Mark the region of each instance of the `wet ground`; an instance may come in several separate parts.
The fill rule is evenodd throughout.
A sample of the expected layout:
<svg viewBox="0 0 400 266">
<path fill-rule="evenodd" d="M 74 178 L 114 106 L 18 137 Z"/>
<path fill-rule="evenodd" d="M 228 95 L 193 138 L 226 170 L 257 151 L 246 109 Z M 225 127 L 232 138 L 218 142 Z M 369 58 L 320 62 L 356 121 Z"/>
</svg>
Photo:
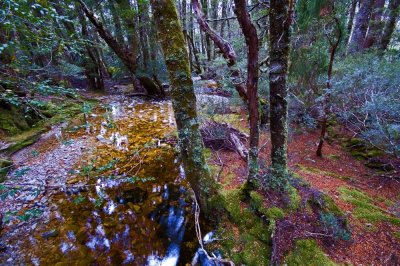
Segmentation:
<svg viewBox="0 0 400 266">
<path fill-rule="evenodd" d="M 75 119 L 72 124 L 65 124 L 53 129 L 34 145 L 14 155 L 13 159 L 17 166 L 0 189 L 1 203 L 0 210 L 4 216 L 5 227 L 1 235 L 1 247 L 0 264 L 5 265 L 32 264 L 37 265 L 124 265 L 172 265 L 190 262 L 196 248 L 196 241 L 193 227 L 192 206 L 183 172 L 177 159 L 174 141 L 175 127 L 172 108 L 170 102 L 143 102 L 118 96 L 99 98 L 101 103 L 98 107 L 89 107 L 86 115 Z"/>
</svg>

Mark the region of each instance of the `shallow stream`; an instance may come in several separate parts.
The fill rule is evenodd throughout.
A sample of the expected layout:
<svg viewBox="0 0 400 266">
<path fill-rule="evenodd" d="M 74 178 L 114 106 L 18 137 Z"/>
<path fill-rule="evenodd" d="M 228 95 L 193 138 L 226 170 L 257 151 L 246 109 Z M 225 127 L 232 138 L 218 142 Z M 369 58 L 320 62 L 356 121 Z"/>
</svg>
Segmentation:
<svg viewBox="0 0 400 266">
<path fill-rule="evenodd" d="M 20 226 L 11 237 L 2 240 L 8 247 L 7 256 L 1 258 L 0 262 L 11 265 L 22 262 L 37 265 L 183 265 L 190 262 L 197 248 L 191 200 L 181 167 L 176 155 L 174 134 L 175 126 L 171 104 L 167 102 L 141 102 L 130 99 L 121 99 L 107 103 L 88 112 L 83 119 L 76 119 L 83 122 L 55 131 L 55 140 L 40 156 L 45 156 L 58 146 L 72 146 L 83 141 L 87 145 L 73 148 L 82 150 L 82 154 L 64 178 L 64 184 L 59 183 L 56 176 L 49 176 L 45 181 L 48 186 L 40 187 L 36 196 L 18 212 L 20 213 L 40 202 L 40 213 L 36 220 L 24 222 L 10 219 L 9 229 Z M 55 162 L 52 167 L 56 167 L 61 162 Z"/>
</svg>

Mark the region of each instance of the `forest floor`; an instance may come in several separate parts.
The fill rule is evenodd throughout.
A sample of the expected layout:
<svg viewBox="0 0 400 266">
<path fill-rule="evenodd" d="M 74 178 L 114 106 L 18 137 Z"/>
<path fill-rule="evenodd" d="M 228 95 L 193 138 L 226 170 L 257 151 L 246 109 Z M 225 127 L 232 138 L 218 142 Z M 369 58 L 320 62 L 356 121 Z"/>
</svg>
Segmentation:
<svg viewBox="0 0 400 266">
<path fill-rule="evenodd" d="M 298 233 L 310 228 L 307 219 L 303 216 L 295 213 L 286 218 L 292 226 L 283 236 L 289 238 L 280 245 L 288 245 L 280 252 L 287 252 L 293 245 L 294 240 L 308 238 L 316 239 L 325 252 L 334 261 L 340 264 L 351 265 L 400 265 L 400 198 L 400 169 L 398 168 L 390 173 L 381 173 L 365 166 L 365 162 L 354 158 L 338 139 L 324 145 L 322 158 L 315 155 L 320 131 L 301 130 L 291 134 L 289 142 L 289 168 L 297 176 L 309 183 L 312 189 L 316 189 L 329 195 L 343 212 L 347 219 L 351 234 L 351 241 L 332 241 L 332 237 L 318 233 L 306 232 L 306 234 Z M 227 151 L 219 151 L 214 154 L 212 162 L 217 162 L 215 167 L 222 167 L 220 174 L 221 182 L 226 189 L 234 189 L 240 187 L 246 180 L 246 163 L 238 154 Z M 269 131 L 263 129 L 261 137 L 260 165 L 270 165 L 270 150 Z M 238 127 L 244 129 L 246 128 L 245 114 L 240 114 L 234 122 L 231 116 L 227 119 Z M 266 205 L 272 208 L 274 204 L 271 199 L 275 196 L 260 191 L 265 197 Z M 225 121 L 222 116 L 219 121 Z M 281 258 L 284 254 L 278 254 Z"/>
<path fill-rule="evenodd" d="M 311 189 L 321 191 L 329 195 L 344 213 L 351 233 L 351 239 L 347 241 L 341 240 L 333 240 L 331 236 L 312 231 L 314 229 L 307 217 L 300 212 L 289 213 L 283 220 L 277 222 L 277 229 L 281 226 L 282 238 L 279 257 L 284 257 L 292 248 L 296 239 L 316 239 L 323 250 L 335 263 L 355 265 L 400 265 L 400 168 L 388 173 L 380 173 L 365 166 L 365 162 L 354 158 L 338 139 L 324 145 L 322 158 L 317 157 L 315 153 L 319 132 L 307 130 L 298 130 L 290 135 L 289 148 L 289 165 L 292 172 L 309 184 Z M 19 186 L 26 183 L 32 186 L 39 186 L 59 188 L 66 184 L 75 186 L 77 175 L 70 172 L 78 166 L 81 171 L 94 155 L 100 157 L 99 162 L 106 163 L 115 156 L 126 162 L 127 158 L 123 151 L 109 154 L 107 139 L 91 134 L 85 134 L 85 128 L 81 126 L 77 132 L 60 139 L 60 132 L 65 132 L 67 125 L 61 124 L 45 134 L 34 144 L 14 154 L 13 159 L 15 168 L 7 182 Z M 154 105 L 144 110 L 131 107 L 124 115 L 128 115 L 132 112 L 139 117 L 143 116 L 147 122 L 130 121 L 117 124 L 117 128 L 135 139 L 136 143 L 129 145 L 141 144 L 145 146 L 154 139 L 154 133 L 161 139 L 167 139 L 166 143 L 160 143 L 157 152 L 147 154 L 150 170 L 146 168 L 147 172 L 155 175 L 160 173 L 152 173 L 160 157 L 159 150 L 171 151 L 175 142 L 168 143 L 168 138 L 174 123 L 171 119 L 171 106 Z M 223 190 L 232 190 L 240 187 L 246 180 L 246 162 L 235 152 L 220 150 L 212 152 L 209 162 L 223 186 Z M 19 198 L 3 201 L 0 211 L 14 210 L 13 215 L 19 215 L 29 207 L 35 206 L 47 215 L 48 220 L 54 219 L 55 207 L 63 198 L 56 197 L 51 200 L 51 195 L 57 195 L 57 189 L 40 192 L 39 197 L 30 191 L 20 192 Z M 14 217 L 10 217 L 10 226 L 6 226 L 1 236 L 3 243 L 40 228 L 40 221 L 35 213 L 24 213 L 32 219 L 20 226 Z M 243 110 L 237 110 L 232 113 L 215 115 L 214 120 L 225 121 L 242 131 L 248 131 L 246 115 Z M 260 155 L 261 166 L 265 167 L 270 164 L 270 152 L 269 130 L 262 130 L 260 141 L 261 146 Z M 98 127 L 96 133 L 103 124 L 102 119 L 107 117 L 103 114 L 93 114 L 88 120 Z M 138 122 L 138 133 L 150 121 L 148 132 L 138 136 L 130 135 L 132 124 Z M 274 196 L 259 190 L 264 197 L 265 207 L 274 207 Z M 16 262 L 12 257 L 13 251 L 11 246 L 6 256 L 0 259 L 10 265 Z M 110 103 L 110 98 L 95 96 L 100 103 Z M 36 237 L 51 232 L 48 227 L 36 233 Z M 30 256 L 29 252 L 40 254 L 41 250 L 36 247 L 23 256 Z M 71 121 L 68 127 L 81 123 L 82 116 L 76 121 Z M 59 225 L 61 233 L 72 225 Z M 107 172 L 123 171 L 112 166 Z M 165 157 L 174 161 L 167 151 Z M 119 115 L 110 109 L 106 113 Z M 51 262 L 57 262 L 59 255 Z M 119 145 L 126 145 L 123 140 Z M 75 197 L 73 193 L 67 197 Z"/>
</svg>

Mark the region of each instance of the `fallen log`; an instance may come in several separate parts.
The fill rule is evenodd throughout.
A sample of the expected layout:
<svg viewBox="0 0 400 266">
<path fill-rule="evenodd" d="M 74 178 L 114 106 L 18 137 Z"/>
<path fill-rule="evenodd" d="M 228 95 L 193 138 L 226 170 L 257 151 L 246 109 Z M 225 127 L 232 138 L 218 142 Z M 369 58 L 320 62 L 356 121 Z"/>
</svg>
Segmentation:
<svg viewBox="0 0 400 266">
<path fill-rule="evenodd" d="M 207 148 L 214 150 L 228 150 L 236 152 L 245 160 L 247 161 L 248 151 L 243 143 L 247 141 L 248 135 L 234 128 L 230 125 L 226 123 L 219 123 L 215 121 L 207 121 L 201 125 L 200 129 L 202 136 L 204 144 Z"/>
</svg>

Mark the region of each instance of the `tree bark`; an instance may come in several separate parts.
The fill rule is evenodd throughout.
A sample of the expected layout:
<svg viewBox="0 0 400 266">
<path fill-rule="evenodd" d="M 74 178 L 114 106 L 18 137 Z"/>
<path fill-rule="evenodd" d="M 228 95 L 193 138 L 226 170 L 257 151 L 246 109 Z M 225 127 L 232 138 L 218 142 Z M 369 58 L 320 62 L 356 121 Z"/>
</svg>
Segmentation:
<svg viewBox="0 0 400 266">
<path fill-rule="evenodd" d="M 115 1 L 111 0 L 109 2 L 109 7 L 110 11 L 113 21 L 115 30 L 115 34 L 116 38 L 119 43 L 123 44 L 125 43 L 123 35 L 122 27 L 121 23 L 120 18 L 117 13 L 114 2 Z"/>
<path fill-rule="evenodd" d="M 358 2 L 358 0 L 352 0 L 351 5 L 349 11 L 347 27 L 347 33 L 346 42 L 344 43 L 348 44 L 352 31 L 356 9 Z"/>
<path fill-rule="evenodd" d="M 288 60 L 290 45 L 290 26 L 292 22 L 293 0 L 270 0 L 270 6 L 269 17 L 270 25 L 269 29 L 270 39 L 269 51 L 270 63 L 269 74 L 270 96 L 270 126 L 271 142 L 272 146 L 271 150 L 272 170 L 275 177 L 284 182 L 287 178 L 288 169 L 287 162 L 288 121 L 288 91 L 287 82 Z"/>
<path fill-rule="evenodd" d="M 373 11 L 374 0 L 363 0 L 360 9 L 357 14 L 353 32 L 349 43 L 348 50 L 348 54 L 354 54 L 362 51 L 364 46 L 364 42 L 368 28 L 369 22 L 371 15 L 372 9 Z"/>
<path fill-rule="evenodd" d="M 240 77 L 240 71 L 236 68 L 237 60 L 237 56 L 230 43 L 229 43 L 221 37 L 212 29 L 211 29 L 204 16 L 202 10 L 199 0 L 192 0 L 192 3 L 194 14 L 199 24 L 201 29 L 214 43 L 219 49 L 223 56 L 227 60 L 227 64 L 230 71 L 230 76 L 232 77 L 235 87 L 243 101 L 247 103 L 248 99 L 246 87 L 243 83 L 239 81 Z"/>
<path fill-rule="evenodd" d="M 227 0 L 222 0 L 222 18 L 228 18 L 227 17 Z M 224 33 L 226 21 L 227 20 L 223 19 L 221 22 L 220 34 L 221 38 L 224 38 Z"/>
<path fill-rule="evenodd" d="M 187 50 L 186 45 L 174 0 L 152 0 L 151 5 L 154 13 L 153 14 L 158 30 L 158 37 L 162 47 L 167 67 L 171 85 L 171 98 L 178 130 L 179 144 L 184 170 L 187 178 L 197 198 L 204 213 L 209 213 L 210 209 L 210 201 L 213 196 L 217 195 L 217 184 L 211 175 L 203 154 L 203 144 L 199 128 L 196 109 L 196 98 L 194 92 L 193 82 L 191 76 Z"/>
<path fill-rule="evenodd" d="M 142 49 L 143 61 L 144 69 L 148 72 L 150 71 L 149 67 L 150 55 L 149 46 L 148 33 L 148 29 L 150 25 L 149 10 L 149 5 L 147 1 L 143 1 L 139 0 L 141 1 L 137 1 L 138 8 L 139 26 L 139 31 L 140 45 Z"/>
<path fill-rule="evenodd" d="M 373 11 L 371 15 L 368 32 L 364 42 L 364 48 L 366 49 L 376 45 L 382 33 L 384 25 L 384 23 L 382 20 L 383 11 L 385 3 L 385 0 L 375 0 L 375 3 Z"/>
<path fill-rule="evenodd" d="M 237 17 L 240 26 L 245 37 L 247 49 L 247 80 L 246 84 L 248 104 L 250 129 L 248 169 L 248 183 L 253 184 L 256 177 L 257 177 L 259 168 L 258 163 L 259 126 L 259 110 L 258 91 L 259 69 L 258 59 L 259 55 L 259 42 L 256 29 L 251 20 L 249 12 L 247 10 L 247 5 L 246 0 L 234 0 L 235 4 L 235 8 L 234 11 Z"/>
<path fill-rule="evenodd" d="M 388 18 L 381 37 L 379 46 L 382 51 L 383 49 L 383 51 L 387 49 L 391 39 L 396 26 L 396 24 L 399 14 L 399 10 L 400 0 L 390 0 L 388 8 L 389 13 Z"/>
<path fill-rule="evenodd" d="M 87 78 L 89 87 L 91 90 L 102 91 L 104 90 L 104 85 L 102 69 L 100 55 L 96 48 L 86 44 L 85 47 L 89 58 L 85 58 L 83 64 L 85 70 L 85 74 Z M 86 20 L 82 12 L 82 10 L 77 7 L 79 21 L 81 25 L 81 31 L 83 38 L 90 39 L 89 32 L 87 26 Z"/>
<path fill-rule="evenodd" d="M 100 36 L 108 45 L 121 60 L 122 62 L 132 74 L 135 74 L 137 67 L 137 62 L 136 58 L 138 56 L 131 51 L 128 47 L 124 45 L 119 43 L 114 37 L 95 16 L 88 8 L 82 0 L 78 0 L 85 14 L 90 21 L 97 30 Z"/>
</svg>

